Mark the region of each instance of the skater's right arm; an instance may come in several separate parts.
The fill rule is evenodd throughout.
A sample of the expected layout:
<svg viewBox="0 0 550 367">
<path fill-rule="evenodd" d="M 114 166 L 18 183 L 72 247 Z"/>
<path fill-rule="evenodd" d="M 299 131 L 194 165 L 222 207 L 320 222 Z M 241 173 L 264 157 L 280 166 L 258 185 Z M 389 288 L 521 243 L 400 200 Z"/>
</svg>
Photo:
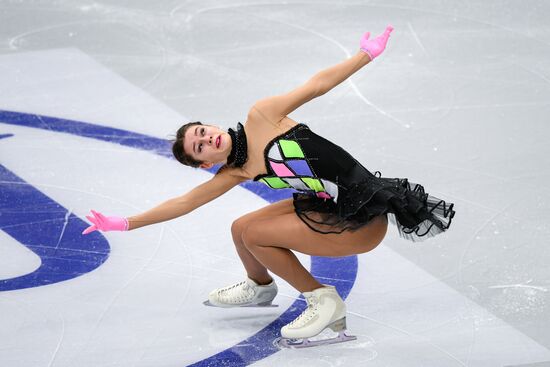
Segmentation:
<svg viewBox="0 0 550 367">
<path fill-rule="evenodd" d="M 168 200 L 157 206 L 143 213 L 126 218 L 105 216 L 92 210 L 93 216 L 86 216 L 93 224 L 82 233 L 86 234 L 95 230 L 110 231 L 121 231 L 130 230 L 180 217 L 209 202 L 220 196 L 246 179 L 233 175 L 229 169 L 226 169 L 216 175 L 211 179 L 199 185 L 185 194 Z"/>
</svg>

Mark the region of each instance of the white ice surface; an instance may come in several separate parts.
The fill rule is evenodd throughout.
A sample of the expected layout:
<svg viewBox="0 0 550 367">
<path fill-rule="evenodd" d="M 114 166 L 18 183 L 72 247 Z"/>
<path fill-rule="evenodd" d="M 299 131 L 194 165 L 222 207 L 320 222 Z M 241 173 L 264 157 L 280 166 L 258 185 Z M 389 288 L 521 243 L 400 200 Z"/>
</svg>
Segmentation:
<svg viewBox="0 0 550 367">
<path fill-rule="evenodd" d="M 0 298 L 2 314 L 12 314 L 11 323 L 1 329 L 0 340 L 7 342 L 0 352 L 3 361 L 19 361 L 20 365 L 92 366 L 130 363 L 134 365 L 182 365 L 207 357 L 248 337 L 271 321 L 291 303 L 297 293 L 284 284 L 279 301 L 281 308 L 257 311 L 207 309 L 201 303 L 210 289 L 242 277 L 242 270 L 232 247 L 229 228 L 233 218 L 264 205 L 263 200 L 241 188 L 236 188 L 220 199 L 180 219 L 132 232 L 107 234 L 112 253 L 108 261 L 94 272 L 73 280 L 45 287 L 6 293 Z M 348 300 L 350 330 L 359 336 L 358 343 L 305 351 L 285 351 L 261 361 L 257 365 L 314 365 L 321 355 L 332 365 L 354 363 L 367 359 L 378 365 L 397 364 L 398 354 L 407 353 L 408 365 L 494 365 L 532 362 L 550 358 L 549 351 L 386 247 L 382 247 L 360 258 L 358 280 Z M 209 173 L 180 166 L 177 162 L 137 150 L 66 134 L 0 124 L 0 132 L 11 132 L 15 136 L 1 142 L 0 153 L 4 165 L 82 218 L 90 208 L 126 215 L 145 210 L 152 205 L 182 193 L 209 178 Z M 169 129 L 172 111 L 163 112 L 158 102 L 109 72 L 77 50 L 57 50 L 38 53 L 6 56 L 0 58 L 2 66 L 16 68 L 31 82 L 33 74 L 48 75 L 47 100 L 23 98 L 25 88 L 18 90 L 20 105 L 14 98 L 6 108 L 55 116 L 58 106 L 51 107 L 50 100 L 61 100 L 80 105 L 61 116 L 95 122 L 95 105 L 108 106 L 108 101 L 122 93 L 142 109 L 137 114 L 143 119 L 155 120 L 158 130 Z M 104 118 L 100 123 L 132 130 L 128 122 L 119 115 L 123 124 Z M 11 250 L 11 263 L 28 263 L 27 255 Z M 67 83 L 66 70 L 77 70 L 75 84 Z M 115 117 L 124 108 L 111 103 Z M 39 95 L 40 82 L 28 89 Z M 3 75 L 1 83 L 13 83 L 9 75 Z M 85 118 L 87 108 L 91 115 Z"/>
<path fill-rule="evenodd" d="M 229 127 L 242 118 L 254 99 L 288 90 L 306 80 L 308 76 L 349 56 L 356 36 L 366 30 L 381 31 L 390 18 L 396 28 L 386 55 L 325 96 L 305 106 L 293 116 L 346 148 L 368 167 L 393 177 L 410 177 L 412 182 L 429 183 L 430 193 L 455 202 L 458 213 L 452 231 L 422 246 L 401 242 L 393 228 L 377 250 L 360 256 L 358 279 L 347 301 L 349 331 L 360 338 L 357 342 L 309 350 L 280 352 L 257 363 L 263 366 L 460 366 L 497 366 L 526 364 L 550 360 L 548 324 L 548 191 L 543 180 L 548 174 L 549 31 L 543 26 L 549 7 L 540 1 L 526 5 L 494 2 L 421 3 L 258 3 L 224 4 L 209 2 L 150 6 L 150 10 L 97 3 L 68 3 L 61 13 L 23 3 L 10 8 L 6 42 L 0 62 L 0 109 L 74 119 L 167 138 L 185 121 L 205 118 Z M 242 279 L 243 271 L 232 245 L 229 227 L 236 217 L 267 204 L 246 190 L 238 188 L 184 218 L 130 232 L 106 234 L 112 250 L 109 260 L 97 270 L 73 280 L 39 288 L 0 293 L 0 365 L 5 366 L 183 366 L 210 356 L 249 336 L 276 318 L 298 294 L 282 280 L 279 310 L 222 310 L 206 308 L 201 303 L 212 288 Z M 0 141 L 0 163 L 82 218 L 91 208 L 128 216 L 185 192 L 211 175 L 138 150 L 69 135 L 0 123 L 0 134 L 15 134 Z M 39 265 L 37 257 L 0 232 L 0 279 L 30 272 Z M 220 24 L 232 32 L 218 32 Z M 68 13 L 75 19 L 60 20 Z"/>
</svg>

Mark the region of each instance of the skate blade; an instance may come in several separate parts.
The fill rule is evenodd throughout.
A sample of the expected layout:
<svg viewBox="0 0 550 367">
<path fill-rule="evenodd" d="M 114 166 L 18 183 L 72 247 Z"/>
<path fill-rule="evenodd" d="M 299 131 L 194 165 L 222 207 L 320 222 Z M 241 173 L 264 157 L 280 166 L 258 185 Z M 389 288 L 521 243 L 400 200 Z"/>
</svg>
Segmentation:
<svg viewBox="0 0 550 367">
<path fill-rule="evenodd" d="M 293 349 L 314 347 L 324 345 L 336 344 L 355 340 L 358 338 L 355 336 L 345 334 L 345 330 L 338 332 L 338 336 L 332 338 L 324 339 L 318 339 L 316 340 L 312 338 L 298 339 L 277 338 L 274 342 L 275 346 L 281 349 Z"/>
<path fill-rule="evenodd" d="M 207 300 L 202 303 L 206 306 L 221 308 L 271 308 L 280 307 L 277 305 L 275 305 L 270 302 L 248 305 L 241 305 L 243 306 L 236 305 L 220 306 L 212 304 L 209 300 Z"/>
</svg>

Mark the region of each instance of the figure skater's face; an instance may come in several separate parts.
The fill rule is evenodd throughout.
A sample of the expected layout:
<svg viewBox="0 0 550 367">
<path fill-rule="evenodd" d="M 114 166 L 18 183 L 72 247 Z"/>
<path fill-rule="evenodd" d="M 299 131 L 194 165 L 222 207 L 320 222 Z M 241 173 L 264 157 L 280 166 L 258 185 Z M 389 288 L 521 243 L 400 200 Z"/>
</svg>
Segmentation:
<svg viewBox="0 0 550 367">
<path fill-rule="evenodd" d="M 203 168 L 209 168 L 218 163 L 225 163 L 228 157 L 231 152 L 232 142 L 230 135 L 217 127 L 209 125 L 195 125 L 187 129 L 184 140 L 184 150 L 194 158 L 204 162 L 200 167 Z"/>
</svg>

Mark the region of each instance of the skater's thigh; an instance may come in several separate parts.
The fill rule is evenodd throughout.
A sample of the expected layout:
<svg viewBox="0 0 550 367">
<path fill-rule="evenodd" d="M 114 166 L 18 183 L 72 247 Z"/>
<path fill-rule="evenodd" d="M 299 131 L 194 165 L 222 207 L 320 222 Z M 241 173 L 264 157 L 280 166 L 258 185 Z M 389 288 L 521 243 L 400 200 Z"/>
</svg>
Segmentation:
<svg viewBox="0 0 550 367">
<path fill-rule="evenodd" d="M 339 234 L 324 234 L 313 231 L 294 213 L 289 213 L 270 218 L 266 218 L 252 223 L 246 229 L 242 237 L 247 246 L 257 246 L 280 247 L 285 248 L 314 256 L 348 256 L 367 252 L 373 250 L 383 239 L 387 230 L 387 216 L 379 216 L 372 219 L 370 223 L 355 231 L 345 231 Z"/>
<path fill-rule="evenodd" d="M 233 222 L 232 229 L 234 231 L 242 232 L 251 222 L 263 219 L 286 214 L 294 213 L 294 209 L 293 198 L 288 198 L 266 206 L 255 211 L 249 213 L 240 217 Z"/>
</svg>

